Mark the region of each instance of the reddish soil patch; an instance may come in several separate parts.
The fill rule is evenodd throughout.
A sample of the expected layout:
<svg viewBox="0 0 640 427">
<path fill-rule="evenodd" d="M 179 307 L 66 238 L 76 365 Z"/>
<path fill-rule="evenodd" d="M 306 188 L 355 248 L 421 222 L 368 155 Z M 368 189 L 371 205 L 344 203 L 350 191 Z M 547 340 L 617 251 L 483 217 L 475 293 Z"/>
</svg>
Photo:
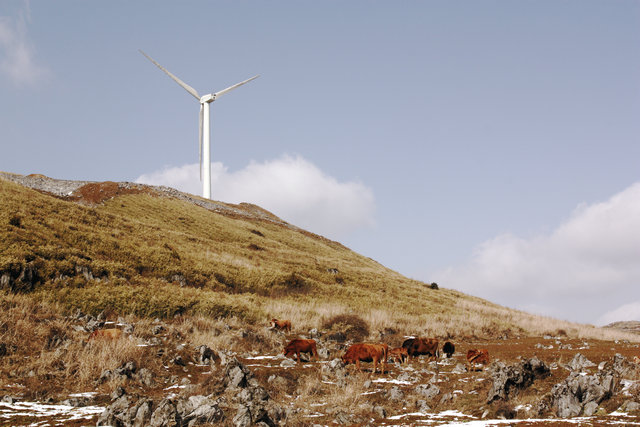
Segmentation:
<svg viewBox="0 0 640 427">
<path fill-rule="evenodd" d="M 105 181 L 107 182 L 94 183 L 90 183 L 78 188 L 67 198 L 71 200 L 91 204 L 98 204 L 118 196 L 126 194 L 137 194 L 149 191 L 137 186 L 133 187 L 123 186 L 117 182 Z"/>
</svg>

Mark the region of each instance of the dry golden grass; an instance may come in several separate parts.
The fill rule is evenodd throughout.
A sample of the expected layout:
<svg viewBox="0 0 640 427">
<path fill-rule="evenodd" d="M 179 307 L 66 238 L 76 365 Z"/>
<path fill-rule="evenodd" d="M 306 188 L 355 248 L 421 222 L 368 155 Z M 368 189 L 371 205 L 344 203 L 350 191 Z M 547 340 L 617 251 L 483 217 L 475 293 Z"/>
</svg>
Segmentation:
<svg viewBox="0 0 640 427">
<path fill-rule="evenodd" d="M 321 327 L 327 320 L 339 315 L 357 315 L 367 322 L 371 339 L 377 339 L 381 330 L 392 329 L 404 334 L 446 337 L 457 336 L 487 337 L 551 333 L 563 329 L 568 335 L 609 339 L 622 336 L 614 332 L 531 315 L 495 305 L 444 287 L 434 289 L 428 284 L 409 279 L 339 244 L 278 222 L 238 215 L 231 216 L 211 211 L 183 200 L 156 195 L 151 191 L 119 195 L 96 205 L 85 205 L 34 191 L 0 178 L 0 274 L 15 279 L 28 268 L 34 275 L 28 283 L 12 280 L 10 292 L 24 292 L 36 301 L 45 302 L 56 312 L 69 313 L 78 309 L 93 315 L 101 313 L 153 318 L 171 318 L 177 315 L 226 319 L 233 318 L 243 324 L 264 325 L 273 317 L 291 320 L 295 331 L 302 332 Z M 626 339 L 638 339 L 625 334 Z"/>
</svg>

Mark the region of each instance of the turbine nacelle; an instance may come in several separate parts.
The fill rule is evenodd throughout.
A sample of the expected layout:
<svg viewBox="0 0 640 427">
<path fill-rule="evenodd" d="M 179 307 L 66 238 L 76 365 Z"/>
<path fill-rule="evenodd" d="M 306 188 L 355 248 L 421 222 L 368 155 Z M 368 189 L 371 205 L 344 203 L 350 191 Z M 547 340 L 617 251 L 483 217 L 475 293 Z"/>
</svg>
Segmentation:
<svg viewBox="0 0 640 427">
<path fill-rule="evenodd" d="M 206 95 L 205 95 L 200 98 L 200 102 L 201 104 L 214 102 L 216 98 L 216 95 L 214 94 L 208 94 Z"/>
</svg>

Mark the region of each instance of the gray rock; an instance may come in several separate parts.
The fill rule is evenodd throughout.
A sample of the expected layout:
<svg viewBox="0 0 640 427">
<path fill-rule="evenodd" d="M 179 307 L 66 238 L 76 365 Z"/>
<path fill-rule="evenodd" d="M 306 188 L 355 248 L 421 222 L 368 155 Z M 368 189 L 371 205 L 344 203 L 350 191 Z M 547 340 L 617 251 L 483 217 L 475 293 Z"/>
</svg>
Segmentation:
<svg viewBox="0 0 640 427">
<path fill-rule="evenodd" d="M 583 416 L 589 417 L 593 415 L 597 410 L 598 409 L 598 405 L 596 402 L 592 401 L 585 404 L 582 412 Z"/>
<path fill-rule="evenodd" d="M 583 355 L 580 353 L 576 353 L 574 357 L 566 366 L 567 369 L 571 371 L 578 371 L 578 372 L 590 367 L 597 366 Z"/>
<path fill-rule="evenodd" d="M 152 401 L 146 400 L 138 405 L 133 421 L 133 427 L 144 427 L 150 424 L 152 413 Z"/>
<path fill-rule="evenodd" d="M 621 377 L 626 378 L 634 378 L 640 374 L 640 366 L 636 363 L 634 363 L 628 360 L 623 356 L 619 354 L 615 354 L 611 368 L 615 373 Z"/>
<path fill-rule="evenodd" d="M 379 418 L 385 418 L 387 417 L 387 413 L 386 409 L 383 406 L 377 405 L 373 407 L 373 413 Z"/>
<path fill-rule="evenodd" d="M 493 363 L 490 367 L 488 371 L 493 383 L 488 393 L 487 400 L 487 404 L 499 399 L 507 400 L 514 395 L 520 390 L 529 387 L 536 379 L 543 378 L 549 375 L 550 371 L 545 363 L 535 357 L 507 367 L 503 362 L 498 361 Z"/>
<path fill-rule="evenodd" d="M 432 410 L 431 409 L 425 400 L 417 400 L 416 403 L 416 407 L 418 410 L 420 412 L 424 414 L 428 413 Z"/>
<path fill-rule="evenodd" d="M 62 405 L 65 405 L 75 407 L 81 407 L 86 406 L 90 403 L 90 399 L 86 397 L 72 397 L 61 402 Z"/>
<path fill-rule="evenodd" d="M 395 401 L 399 401 L 403 399 L 405 395 L 403 391 L 398 387 L 397 386 L 393 386 L 387 393 L 387 398 L 388 396 L 389 400 Z"/>
<path fill-rule="evenodd" d="M 398 381 L 410 382 L 414 382 L 415 380 L 415 378 L 410 374 L 406 372 L 402 372 L 397 378 Z"/>
<path fill-rule="evenodd" d="M 236 414 L 232 421 L 235 427 L 248 427 L 252 425 L 252 420 L 251 413 L 248 407 L 244 405 L 240 405 Z"/>
<path fill-rule="evenodd" d="M 121 386 L 119 386 L 111 393 L 110 397 L 112 400 L 113 401 L 120 398 L 121 397 L 126 394 L 126 393 L 125 389 Z"/>
<path fill-rule="evenodd" d="M 236 359 L 235 358 L 228 362 L 225 369 L 224 378 L 225 386 L 233 388 L 238 387 L 242 388 L 247 386 L 250 380 L 253 376 L 249 369 L 247 368 Z"/>
<path fill-rule="evenodd" d="M 146 368 L 142 368 L 138 370 L 134 376 L 140 383 L 148 387 L 152 387 L 156 384 L 155 383 L 152 372 L 148 369 Z"/>
<path fill-rule="evenodd" d="M 620 409 L 625 412 L 629 413 L 634 414 L 640 413 L 640 403 L 633 401 L 626 401 L 621 407 Z"/>
<path fill-rule="evenodd" d="M 451 393 L 445 393 L 440 400 L 439 405 L 443 405 L 448 403 L 452 401 L 454 399 L 454 395 Z"/>
<path fill-rule="evenodd" d="M 180 425 L 181 419 L 176 407 L 176 404 L 172 400 L 164 398 L 159 404 L 158 407 L 154 410 L 149 422 L 149 426 L 156 427 L 171 426 Z"/>
<path fill-rule="evenodd" d="M 287 358 L 287 359 L 282 360 L 281 364 L 280 362 L 280 367 L 287 368 L 293 367 L 296 366 L 296 361 Z"/>
<path fill-rule="evenodd" d="M 137 368 L 136 364 L 134 361 L 130 361 L 125 363 L 115 370 L 115 374 L 120 376 L 124 376 L 128 378 L 132 378 L 133 374 L 136 372 Z"/>
<path fill-rule="evenodd" d="M 574 371 L 561 383 L 555 385 L 550 392 L 552 408 L 556 411 L 557 415 L 562 418 L 578 416 L 586 408 L 591 409 L 593 405 L 586 406 L 592 402 L 597 406 L 603 401 L 611 397 L 619 380 L 613 373 L 602 372 L 592 375 L 582 375 Z"/>
<path fill-rule="evenodd" d="M 431 383 L 427 384 L 421 384 L 415 387 L 415 392 L 429 400 L 433 399 L 436 396 L 440 393 L 439 387 L 434 384 Z"/>
<path fill-rule="evenodd" d="M 224 420 L 224 414 L 217 401 L 211 400 L 210 398 L 203 396 L 191 396 L 188 400 L 187 408 L 190 409 L 188 413 L 182 415 L 182 422 L 190 427 L 203 424 L 211 424 Z"/>
</svg>

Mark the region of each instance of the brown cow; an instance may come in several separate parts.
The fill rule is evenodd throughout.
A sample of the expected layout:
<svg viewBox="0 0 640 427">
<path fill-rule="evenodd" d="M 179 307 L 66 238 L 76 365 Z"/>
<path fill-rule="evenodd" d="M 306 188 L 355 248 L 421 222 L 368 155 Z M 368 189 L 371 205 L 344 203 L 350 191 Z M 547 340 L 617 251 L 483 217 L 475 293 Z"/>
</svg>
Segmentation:
<svg viewBox="0 0 640 427">
<path fill-rule="evenodd" d="M 437 338 L 411 338 L 403 342 L 402 347 L 407 349 L 408 355 L 412 357 L 423 355 L 429 356 L 429 359 L 433 358 L 437 362 L 439 358 L 439 342 Z"/>
<path fill-rule="evenodd" d="M 291 321 L 289 320 L 284 320 L 272 319 L 271 322 L 271 329 L 280 330 L 282 330 L 286 332 L 291 332 Z"/>
<path fill-rule="evenodd" d="M 399 348 L 394 348 L 390 350 L 389 351 L 389 357 L 396 362 L 399 362 L 400 364 L 405 363 L 408 358 L 408 353 L 406 348 L 402 347 L 397 347 Z"/>
<path fill-rule="evenodd" d="M 317 362 L 318 356 L 316 344 L 316 341 L 312 339 L 293 339 L 285 348 L 283 354 L 287 357 L 297 356 L 298 363 L 300 360 L 300 353 L 305 353 L 310 354 L 313 359 L 314 357 Z"/>
<path fill-rule="evenodd" d="M 386 361 L 388 357 L 388 345 L 384 344 L 358 343 L 350 346 L 342 357 L 342 360 L 344 364 L 355 363 L 358 370 L 361 371 L 360 362 L 373 362 L 373 373 L 376 372 L 378 363 L 381 363 L 381 373 L 384 374 L 386 367 Z"/>
<path fill-rule="evenodd" d="M 89 336 L 88 340 L 97 339 L 117 339 L 121 338 L 123 334 L 121 329 L 115 328 L 109 329 L 102 329 L 94 330 Z"/>
<path fill-rule="evenodd" d="M 469 371 L 473 370 L 472 369 L 472 365 L 479 364 L 486 365 L 489 361 L 489 355 L 487 349 L 469 349 L 466 356 L 469 367 Z"/>
</svg>

